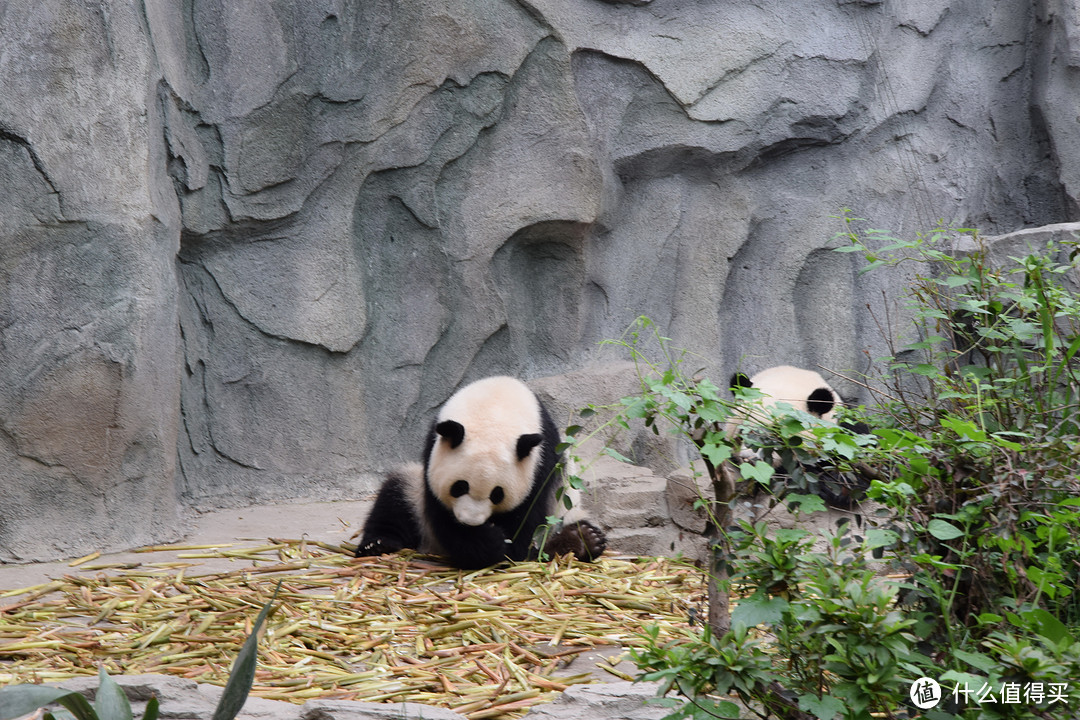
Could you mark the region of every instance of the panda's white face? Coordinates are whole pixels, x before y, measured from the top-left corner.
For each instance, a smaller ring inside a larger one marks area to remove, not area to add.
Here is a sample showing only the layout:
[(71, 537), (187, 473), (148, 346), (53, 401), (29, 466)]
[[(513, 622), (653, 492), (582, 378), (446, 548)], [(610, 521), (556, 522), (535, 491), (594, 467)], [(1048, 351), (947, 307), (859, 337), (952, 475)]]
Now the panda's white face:
[[(478, 526), (488, 521), (492, 514), (509, 511), (522, 501), (532, 482), (531, 470), (536, 465), (527, 458), (521, 463), (508, 452), (505, 457), (494, 457), (490, 454), (469, 453), (470, 439), (466, 438), (458, 448), (449, 448), (449, 441), (442, 439), (437, 441), (429, 468), (428, 480), (436, 497), (443, 505), (452, 510), (457, 520), (465, 525)], [(514, 487), (525, 487), (525, 494), (520, 494), (509, 491)]]
[(540, 414), (538, 402), (528, 387), (514, 378), (496, 377), (479, 381), (464, 388), (449, 399), (440, 413), (436, 427), (437, 436), (428, 461), (427, 482), (438, 501), (451, 510), (460, 523), (471, 526), (483, 525), (494, 514), (509, 511), (519, 506), (529, 494), (540, 455)]

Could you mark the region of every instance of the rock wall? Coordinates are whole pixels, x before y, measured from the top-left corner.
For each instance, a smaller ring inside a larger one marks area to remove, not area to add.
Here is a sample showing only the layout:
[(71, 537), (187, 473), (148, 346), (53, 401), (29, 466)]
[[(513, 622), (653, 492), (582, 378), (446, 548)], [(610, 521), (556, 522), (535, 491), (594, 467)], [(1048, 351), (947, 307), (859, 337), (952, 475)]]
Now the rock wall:
[[(601, 720), (657, 720), (670, 714), (669, 709), (654, 702), (659, 688), (658, 683), (619, 681), (570, 686), (553, 701), (533, 706), (525, 715), (532, 720), (575, 720), (584, 716)], [(317, 699), (298, 704), (250, 696), (236, 716), (240, 720), (457, 720), (463, 716), (447, 708), (410, 702), (380, 703), (330, 699)], [(124, 692), (132, 706), (134, 717), (142, 717), (148, 698), (156, 697), (164, 715), (175, 720), (211, 720), (222, 693), (222, 688), (173, 676), (146, 674), (113, 677)], [(93, 699), (99, 683), (96, 678), (77, 678), (55, 684), (63, 689), (76, 691)]]
[(566, 404), (591, 398), (590, 370), (605, 384), (618, 352), (597, 346), (644, 313), (718, 376), (780, 362), (862, 371), (885, 346), (865, 306), (899, 294), (903, 277), (857, 276), (853, 257), (827, 251), (845, 206), (873, 226), (910, 234), (942, 219), (996, 233), (1078, 219), (1080, 131), (1077, 120), (1080, 14), (1072, 0), (909, 0), (765, 0), (756, 3), (628, 0), (277, 1), (237, 0), (92, 4), (47, 0), (0, 6), (0, 365), (0, 560), (39, 559), (168, 539), (182, 532), (181, 510), (298, 497), (356, 496), (373, 488), (379, 469), (415, 456), (431, 413), (461, 382), (497, 371), (535, 378), (575, 372), (584, 379)]
[(166, 171), (163, 116), (154, 110), (158, 71), (143, 15), (122, 2), (103, 6), (47, 0), (43, 3), (0, 3), (0, 489), (0, 560), (49, 558), (173, 537), (178, 533), (179, 499), (176, 484), (181, 362), (177, 315), (179, 295), (175, 265), (181, 231), (178, 201)]

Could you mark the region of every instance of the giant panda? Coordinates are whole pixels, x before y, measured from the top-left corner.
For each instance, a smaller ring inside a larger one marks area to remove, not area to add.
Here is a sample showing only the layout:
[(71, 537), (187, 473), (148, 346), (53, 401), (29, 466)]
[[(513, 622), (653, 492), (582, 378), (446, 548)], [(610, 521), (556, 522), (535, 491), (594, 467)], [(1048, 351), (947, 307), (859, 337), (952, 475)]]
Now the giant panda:
[[(760, 408), (767, 409), (783, 403), (829, 423), (835, 422), (837, 409), (843, 405), (840, 395), (815, 371), (784, 365), (769, 368), (750, 377), (738, 372), (732, 376), (730, 384), (733, 393), (740, 388), (753, 388), (761, 392)], [(817, 477), (816, 492), (829, 504), (842, 509), (850, 509), (869, 485), (862, 477), (840, 472), (826, 457), (811, 463), (803, 463), (802, 468)], [(728, 439), (736, 440), (747, 425), (763, 421), (759, 408), (756, 420), (753, 405), (746, 405), (733, 413), (726, 426)], [(841, 423), (842, 428), (865, 435), (870, 429), (862, 423)], [(760, 453), (744, 449), (734, 456), (737, 461), (760, 459)], [(781, 460), (774, 456), (771, 463), (778, 469)]]
[[(840, 397), (816, 371), (784, 365), (763, 370), (750, 378), (739, 371), (732, 376), (730, 385), (733, 392), (739, 388), (754, 388), (762, 393), (761, 403), (762, 407), (774, 407), (781, 403), (790, 405), (794, 409), (806, 412), (828, 422), (833, 421)], [(740, 426), (750, 418), (750, 413), (744, 411), (735, 414), (728, 422), (728, 434), (731, 438)]]
[[(427, 436), (422, 464), (413, 464), (390, 473), (380, 489), (356, 551), (358, 557), (388, 553), (407, 548), (444, 556), (454, 565), (467, 570), (485, 567), (507, 560), (521, 561), (535, 556), (534, 537), (550, 515), (563, 513), (564, 504), (556, 501), (556, 490), (561, 484), (556, 447), (560, 441), (560, 434), (543, 404), (525, 384), (515, 378), (500, 376), (479, 380), (456, 391), (441, 408)], [(543, 551), (556, 555), (571, 552), (581, 560), (592, 561), (602, 554), (606, 546), (605, 534), (576, 508), (563, 517), (562, 526), (545, 540)]]

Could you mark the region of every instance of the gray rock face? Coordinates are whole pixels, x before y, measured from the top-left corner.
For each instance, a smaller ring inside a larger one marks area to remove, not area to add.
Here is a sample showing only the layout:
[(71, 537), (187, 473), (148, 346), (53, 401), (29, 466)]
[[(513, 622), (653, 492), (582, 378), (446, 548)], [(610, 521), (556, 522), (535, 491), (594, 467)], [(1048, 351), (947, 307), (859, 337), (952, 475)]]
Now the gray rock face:
[[(412, 703), (374, 703), (338, 700), (312, 700), (301, 705), (249, 696), (236, 718), (243, 720), (460, 720), (460, 715), (446, 708)], [(132, 706), (134, 717), (143, 717), (146, 702), (156, 696), (160, 707), (161, 717), (173, 720), (211, 720), (224, 688), (166, 675), (145, 674), (121, 676), (112, 678), (123, 690)], [(58, 687), (79, 692), (93, 699), (99, 684), (97, 677), (75, 679), (58, 683)]]
[[(616, 682), (571, 686), (554, 701), (534, 706), (526, 715), (530, 718), (564, 718), (576, 720), (585, 717), (601, 720), (657, 720), (671, 711), (655, 703), (658, 685), (654, 683)], [(247, 700), (238, 716), (239, 720), (459, 720), (462, 716), (446, 708), (414, 703), (374, 703), (338, 700), (311, 700), (301, 705), (252, 697)], [(222, 688), (170, 676), (147, 674), (113, 677), (132, 705), (135, 717), (141, 717), (147, 701), (154, 696), (158, 700), (162, 717), (178, 720), (209, 720), (222, 693)], [(58, 687), (82, 693), (92, 700), (98, 687), (98, 678), (79, 678), (58, 683)]]
[(571, 686), (552, 702), (535, 706), (526, 713), (525, 718), (555, 720), (579, 720), (584, 717), (599, 720), (659, 720), (672, 712), (670, 708), (659, 704), (657, 696), (658, 683), (616, 682), (592, 685), (579, 685)]
[(781, 362), (860, 372), (885, 346), (864, 305), (899, 294), (904, 278), (857, 275), (853, 257), (829, 252), (841, 208), (901, 235), (932, 227), (939, 218), (995, 234), (1078, 219), (1080, 133), (1075, 111), (1080, 20), (1071, 2), (986, 1), (765, 0), (754, 4), (576, 0), (229, 2), (106, 4), (85, 7), (49, 1), (0, 5), (0, 335), (0, 560), (41, 559), (169, 539), (182, 532), (181, 510), (298, 497), (354, 497), (372, 490), (382, 468), (416, 457), (431, 414), (461, 383), (495, 372), (542, 379), (625, 360), (615, 347), (597, 347), (643, 314), (717, 377)]
[(157, 83), (153, 51), (140, 14), (123, 3), (107, 9), (44, 2), (0, 5), (0, 189), (0, 410), (0, 559), (54, 557), (100, 547), (134, 544), (176, 536), (179, 506), (175, 483), (180, 365), (177, 317), (176, 255), (181, 229), (177, 202), (165, 171), (162, 117), (149, 109)]

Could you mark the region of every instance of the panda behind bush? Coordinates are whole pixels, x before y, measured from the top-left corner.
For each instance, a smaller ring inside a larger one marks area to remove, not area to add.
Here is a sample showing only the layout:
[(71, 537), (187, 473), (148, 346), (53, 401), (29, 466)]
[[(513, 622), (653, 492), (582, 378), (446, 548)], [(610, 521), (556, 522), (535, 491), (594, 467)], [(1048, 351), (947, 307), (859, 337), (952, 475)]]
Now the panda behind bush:
[[(751, 377), (739, 372), (732, 376), (730, 385), (733, 392), (740, 388), (753, 388), (763, 393), (759, 404), (764, 408), (771, 408), (783, 403), (797, 410), (806, 412), (828, 423), (836, 423), (836, 410), (844, 404), (840, 396), (817, 372), (791, 366), (777, 366), (762, 371)], [(841, 473), (827, 457), (810, 464), (803, 463), (802, 468), (811, 473), (816, 480), (815, 492), (829, 504), (840, 509), (849, 509), (861, 498), (869, 484), (864, 478), (850, 473)], [(742, 433), (747, 425), (760, 423), (760, 419), (755, 419), (750, 406), (732, 415), (726, 426), (727, 437), (734, 439)], [(871, 431), (864, 423), (844, 423), (839, 426), (855, 434), (867, 434)], [(744, 461), (762, 457), (760, 452), (743, 450), (735, 460)], [(779, 469), (780, 459), (774, 455), (772, 464)]]
[[(556, 449), (561, 436), (544, 406), (531, 390), (518, 379), (499, 376), (479, 380), (457, 391), (442, 407), (428, 435), (422, 465), (415, 463), (390, 473), (380, 489), (356, 551), (357, 557), (383, 554), (409, 548), (447, 557), (452, 564), (465, 570), (486, 567), (506, 560), (521, 561), (537, 555), (532, 541), (549, 516), (565, 510), (555, 495), (561, 483)], [(561, 527), (546, 539), (543, 550), (557, 556), (569, 552), (588, 562), (602, 555), (607, 543), (604, 534), (576, 508), (563, 515)]]

